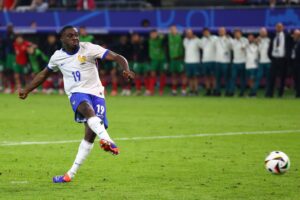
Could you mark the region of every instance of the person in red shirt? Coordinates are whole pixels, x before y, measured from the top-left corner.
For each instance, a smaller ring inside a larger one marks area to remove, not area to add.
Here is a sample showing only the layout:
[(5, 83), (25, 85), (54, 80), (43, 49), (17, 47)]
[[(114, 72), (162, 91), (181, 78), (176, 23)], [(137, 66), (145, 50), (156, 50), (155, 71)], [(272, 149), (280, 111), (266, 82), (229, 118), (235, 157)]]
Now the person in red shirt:
[(23, 76), (24, 74), (25, 82), (28, 82), (30, 78), (30, 69), (28, 65), (27, 48), (32, 45), (32, 43), (28, 41), (24, 40), (23, 36), (19, 35), (17, 35), (14, 44), (13, 44), (16, 56), (16, 64), (13, 70), (14, 70), (15, 83), (18, 90), (19, 89), (21, 88), (21, 76)]
[(18, 0), (0, 0), (0, 10), (4, 9), (2, 10), (7, 11), (14, 10), (18, 2)]

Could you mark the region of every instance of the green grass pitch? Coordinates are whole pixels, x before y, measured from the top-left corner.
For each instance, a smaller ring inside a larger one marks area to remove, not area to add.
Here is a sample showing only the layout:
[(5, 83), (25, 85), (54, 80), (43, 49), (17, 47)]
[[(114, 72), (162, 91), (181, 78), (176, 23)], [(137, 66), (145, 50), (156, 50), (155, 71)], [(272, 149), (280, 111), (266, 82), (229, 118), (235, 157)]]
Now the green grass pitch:
[[(175, 97), (107, 97), (107, 104), (110, 135), (114, 138), (122, 138), (141, 137), (141, 140), (116, 140), (122, 153), (115, 157), (103, 151), (95, 144), (93, 151), (79, 171), (73, 182), (66, 184), (52, 184), (52, 176), (62, 174), (68, 170), (74, 160), (79, 143), (83, 136), (83, 126), (74, 122), (72, 111), (66, 96), (49, 95), (51, 96), (32, 95), (25, 101), (19, 100), (16, 95), (0, 95), (0, 199), (112, 199), (163, 200), (167, 199), (202, 200), (267, 200), (271, 199), (290, 200), (299, 199), (300, 181), (300, 101), (292, 98), (279, 99), (217, 98), (191, 97), (193, 98)], [(291, 167), (288, 173), (281, 175), (272, 175), (264, 169), (264, 159), (271, 150), (280, 150), (288, 154), (291, 160)], [(213, 135), (217, 133), (267, 131), (279, 131), (281, 130), (299, 130), (291, 133), (236, 135)], [(3, 146), (12, 142), (69, 141), (76, 140), (70, 143)], [(184, 137), (192, 134), (213, 134), (203, 137)], [(156, 138), (160, 136), (175, 136), (180, 134), (183, 138)], [(145, 137), (156, 137), (146, 141)]]

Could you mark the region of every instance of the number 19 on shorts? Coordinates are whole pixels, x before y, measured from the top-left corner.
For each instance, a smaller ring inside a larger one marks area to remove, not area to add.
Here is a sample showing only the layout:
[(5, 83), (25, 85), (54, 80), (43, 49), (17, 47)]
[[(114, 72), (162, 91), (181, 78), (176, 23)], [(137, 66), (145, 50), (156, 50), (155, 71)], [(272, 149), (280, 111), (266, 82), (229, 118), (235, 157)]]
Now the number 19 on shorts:
[(81, 75), (79, 71), (74, 71), (76, 72), (72, 72), (73, 78), (74, 76), (74, 81), (77, 82), (79, 82), (81, 79)]

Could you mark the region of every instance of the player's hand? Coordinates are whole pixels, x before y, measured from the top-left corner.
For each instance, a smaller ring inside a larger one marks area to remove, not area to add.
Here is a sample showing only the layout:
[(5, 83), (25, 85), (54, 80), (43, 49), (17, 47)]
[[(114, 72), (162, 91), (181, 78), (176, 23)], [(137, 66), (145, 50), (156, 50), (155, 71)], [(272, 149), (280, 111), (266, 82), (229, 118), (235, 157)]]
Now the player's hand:
[(133, 71), (129, 71), (125, 70), (123, 72), (123, 77), (129, 81), (134, 79), (135, 77), (135, 73)]
[(28, 92), (22, 89), (20, 89), (19, 92), (19, 98), (24, 100), (25, 99), (27, 98), (28, 94)]

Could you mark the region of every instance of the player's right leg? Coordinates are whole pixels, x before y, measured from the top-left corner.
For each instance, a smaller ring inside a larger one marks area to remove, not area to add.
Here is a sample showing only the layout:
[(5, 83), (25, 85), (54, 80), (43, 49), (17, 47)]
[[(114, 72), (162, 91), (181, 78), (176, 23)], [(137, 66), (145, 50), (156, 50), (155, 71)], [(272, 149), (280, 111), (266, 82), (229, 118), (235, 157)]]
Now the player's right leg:
[[(105, 119), (106, 121), (106, 108), (104, 99), (99, 98), (95, 97), (95, 99), (93, 103), (89, 103), (85, 101), (80, 104), (77, 109), (78, 112), (83, 115), (86, 120), (87, 118), (87, 123), (89, 127), (100, 139), (100, 145), (103, 150), (108, 151), (115, 155), (119, 154), (119, 150), (112, 139), (110, 137), (107, 131), (106, 132), (107, 125)], [(102, 116), (103, 119), (101, 119), (98, 116)], [(96, 113), (95, 112), (97, 112), (97, 116)], [(92, 107), (94, 106), (95, 108)]]

